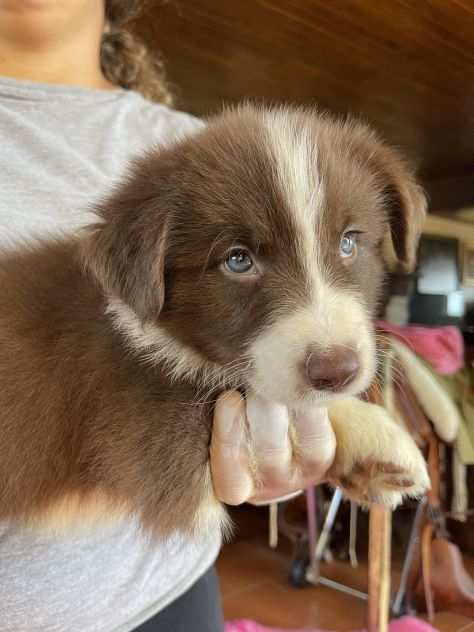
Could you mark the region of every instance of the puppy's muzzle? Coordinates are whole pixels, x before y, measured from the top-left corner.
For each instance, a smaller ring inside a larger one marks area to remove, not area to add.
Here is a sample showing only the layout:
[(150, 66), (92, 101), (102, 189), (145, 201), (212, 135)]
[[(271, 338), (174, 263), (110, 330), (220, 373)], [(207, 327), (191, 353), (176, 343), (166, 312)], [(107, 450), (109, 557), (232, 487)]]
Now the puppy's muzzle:
[(360, 363), (357, 354), (349, 348), (340, 346), (336, 346), (328, 351), (322, 352), (315, 348), (311, 348), (308, 353), (305, 365), (305, 371), (307, 379), (312, 388), (319, 391), (334, 392), (338, 392), (342, 391), (354, 381), (358, 375), (360, 370)]

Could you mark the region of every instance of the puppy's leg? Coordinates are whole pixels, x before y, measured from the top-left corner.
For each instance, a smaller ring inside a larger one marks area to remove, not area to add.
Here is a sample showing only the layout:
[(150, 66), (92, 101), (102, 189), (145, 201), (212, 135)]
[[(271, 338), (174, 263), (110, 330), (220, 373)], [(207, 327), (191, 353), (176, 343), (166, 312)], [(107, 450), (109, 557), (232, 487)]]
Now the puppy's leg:
[(418, 496), (429, 488), (429, 481), (424, 458), (412, 438), (400, 425), (396, 423), (382, 407), (352, 397), (330, 404), (329, 415), (336, 437), (336, 456), (329, 474), (331, 483), (341, 486), (348, 497), (362, 504), (376, 502), (393, 508), (400, 504), (404, 496)]

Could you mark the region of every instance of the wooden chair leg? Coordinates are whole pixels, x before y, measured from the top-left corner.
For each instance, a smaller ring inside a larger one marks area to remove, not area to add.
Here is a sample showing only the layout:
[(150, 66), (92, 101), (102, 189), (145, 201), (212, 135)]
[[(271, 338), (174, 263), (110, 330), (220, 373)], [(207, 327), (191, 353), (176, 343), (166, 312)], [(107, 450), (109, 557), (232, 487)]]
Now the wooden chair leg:
[(370, 509), (369, 526), (369, 536), (368, 619), (368, 632), (388, 632), (390, 602), (391, 551), (391, 510), (375, 505)]

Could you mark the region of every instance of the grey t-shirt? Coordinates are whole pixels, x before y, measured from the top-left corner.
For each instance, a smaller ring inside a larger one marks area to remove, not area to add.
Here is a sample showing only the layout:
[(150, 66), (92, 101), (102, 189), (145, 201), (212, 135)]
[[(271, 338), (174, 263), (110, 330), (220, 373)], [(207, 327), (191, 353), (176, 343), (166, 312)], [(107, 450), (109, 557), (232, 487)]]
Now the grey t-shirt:
[[(192, 117), (146, 101), (136, 93), (122, 90), (102, 91), (63, 86), (52, 86), (0, 78), (0, 248), (11, 248), (32, 237), (71, 232), (92, 220), (87, 208), (93, 200), (104, 193), (123, 171), (129, 158), (155, 142), (165, 143), (198, 127), (201, 123)], [(125, 520), (121, 523), (84, 533), (76, 532), (59, 536), (20, 529), (16, 526), (0, 522), (0, 632), (128, 632), (178, 597), (212, 565), (220, 547), (220, 536), (216, 531), (201, 541), (189, 541), (177, 535), (159, 545), (149, 542), (140, 532), (137, 524)]]

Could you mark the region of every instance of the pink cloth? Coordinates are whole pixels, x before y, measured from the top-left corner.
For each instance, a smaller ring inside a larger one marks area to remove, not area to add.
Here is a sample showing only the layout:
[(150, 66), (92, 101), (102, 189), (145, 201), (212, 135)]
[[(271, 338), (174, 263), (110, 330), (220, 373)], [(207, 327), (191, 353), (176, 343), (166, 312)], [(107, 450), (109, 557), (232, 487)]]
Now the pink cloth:
[(427, 327), (411, 325), (405, 326), (397, 326), (384, 321), (378, 321), (377, 326), (381, 329), (396, 336), (414, 352), (429, 363), (438, 374), (445, 375), (454, 374), (464, 366), (464, 341), (461, 333), (458, 328), (453, 326), (433, 327)]
[[(322, 630), (312, 629), (289, 630), (287, 629), (265, 627), (246, 619), (232, 621), (226, 622), (225, 628), (225, 632), (326, 632)], [(389, 626), (389, 632), (437, 632), (434, 628), (427, 623), (412, 617), (402, 617), (391, 622)]]

